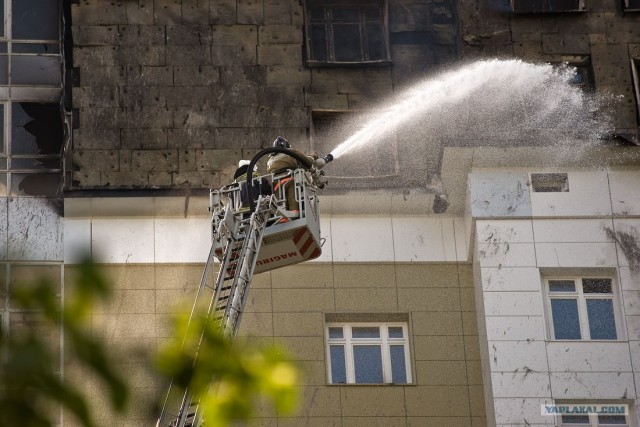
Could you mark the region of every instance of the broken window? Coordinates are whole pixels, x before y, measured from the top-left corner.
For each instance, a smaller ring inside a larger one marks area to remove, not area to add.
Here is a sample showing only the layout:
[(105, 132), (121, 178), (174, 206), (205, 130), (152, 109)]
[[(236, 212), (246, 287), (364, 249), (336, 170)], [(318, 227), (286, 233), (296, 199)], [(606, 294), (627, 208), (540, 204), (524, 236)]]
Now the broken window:
[(326, 328), (329, 382), (333, 384), (405, 384), (412, 383), (410, 365), (407, 323), (330, 323)]
[(552, 12), (571, 12), (584, 11), (585, 9), (584, 0), (511, 0), (512, 9), (514, 13), (529, 13)]
[(547, 306), (550, 334), (554, 340), (619, 340), (619, 320), (617, 296), (614, 287), (613, 279), (608, 277), (571, 277), (569, 278), (550, 278), (545, 281), (548, 300)]
[(532, 173), (530, 177), (531, 187), (533, 192), (569, 192), (568, 174), (564, 173)]
[(11, 104), (11, 115), (9, 149), (10, 157), (8, 161), (8, 178), (4, 183), (6, 194), (6, 186), (10, 188), (10, 194), (16, 196), (56, 196), (59, 191), (61, 176), (61, 154), (63, 138), (63, 125), (58, 104), (22, 102)]
[(386, 0), (305, 0), (305, 18), (308, 60), (308, 64), (344, 64), (377, 63), (390, 61), (388, 33), (388, 23), (387, 4)]
[[(395, 138), (387, 136), (384, 143), (376, 144), (374, 150), (369, 149), (364, 153), (355, 151), (344, 155), (349, 157), (349, 162), (332, 162), (325, 170), (328, 176), (336, 178), (366, 178), (379, 179), (398, 175), (398, 163), (397, 144)], [(356, 130), (349, 124), (357, 122), (356, 113), (332, 111), (313, 111), (312, 116), (313, 127), (312, 132), (312, 146), (314, 151), (321, 155), (331, 152), (335, 148)]]

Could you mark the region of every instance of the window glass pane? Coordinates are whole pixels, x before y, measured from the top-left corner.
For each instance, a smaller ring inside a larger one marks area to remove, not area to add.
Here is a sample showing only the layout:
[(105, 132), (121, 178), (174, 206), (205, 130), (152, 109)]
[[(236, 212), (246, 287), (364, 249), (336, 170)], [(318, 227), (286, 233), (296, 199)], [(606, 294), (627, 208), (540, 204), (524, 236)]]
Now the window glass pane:
[[(4, 19), (0, 19), (0, 37), (5, 37), (5, 24)], [(4, 0), (0, 0), (0, 13), (4, 16), (5, 5), (5, 1)]]
[(61, 65), (59, 56), (27, 55), (13, 55), (11, 65), (11, 83), (17, 85), (50, 85), (57, 86), (61, 84)]
[(360, 26), (357, 24), (332, 24), (334, 43), (335, 60), (338, 62), (347, 62), (360, 61), (362, 60)]
[(59, 40), (59, 8), (57, 0), (12, 0), (12, 35), (14, 39), (33, 40)]
[(0, 170), (5, 171), (7, 170), (7, 158), (0, 158)]
[(582, 280), (583, 288), (583, 293), (608, 293), (608, 294), (612, 293), (612, 283), (611, 279), (594, 279), (586, 278)]
[[(7, 148), (5, 142), (5, 104), (0, 103), (0, 153), (6, 154)], [(0, 76), (2, 75), (2, 71), (1, 66), (3, 57), (5, 59), (7, 58), (0, 55)], [(6, 171), (6, 164), (5, 162), (4, 167)], [(6, 163), (6, 158), (5, 161)]]
[(364, 19), (367, 20), (381, 20), (382, 18), (382, 9), (379, 7), (364, 7), (363, 9), (364, 15)]
[(60, 54), (60, 48), (59, 44), (47, 43), (14, 43), (12, 46), (12, 52), (15, 53), (45, 54)]
[(338, 7), (331, 9), (331, 15), (333, 20), (352, 21), (359, 21), (359, 8), (355, 7), (356, 8), (341, 8)]
[(610, 299), (586, 299), (587, 311), (589, 321), (590, 337), (592, 339), (617, 339), (614, 313), (613, 308), (613, 301)]
[(11, 150), (11, 154), (60, 154), (62, 145), (63, 135), (63, 129), (59, 106), (55, 104), (31, 103), (12, 103), (13, 127), (12, 127)]
[(5, 173), (0, 173), (0, 197), (7, 197), (7, 174)]
[(388, 328), (389, 338), (403, 338), (403, 328), (401, 327), (390, 327)]
[(315, 20), (324, 20), (325, 18), (325, 9), (321, 7), (311, 7), (309, 11), (309, 13), (310, 19)]
[(352, 327), (352, 338), (380, 338), (380, 332), (379, 327)]
[(18, 170), (31, 170), (54, 169), (61, 169), (61, 161), (59, 157), (53, 158), (12, 158), (11, 164), (11, 168), (13, 171)]
[(346, 383), (345, 351), (344, 346), (330, 345), (331, 371), (331, 382), (335, 384), (342, 384)]
[(344, 338), (343, 332), (343, 328), (341, 327), (329, 327), (329, 338)]
[(11, 173), (11, 196), (42, 196), (53, 197), (57, 195), (62, 177), (60, 173)]
[(579, 319), (577, 303), (576, 299), (552, 299), (551, 301), (552, 315), (555, 339), (581, 339)]
[(562, 422), (563, 424), (572, 425), (590, 425), (589, 419), (589, 415), (562, 415)]
[(1, 43), (0, 44), (0, 53), (8, 53), (8, 44), (5, 42)]
[(405, 384), (407, 381), (406, 369), (404, 345), (391, 345), (390, 348), (390, 353), (392, 373), (392, 382), (396, 384)]
[(383, 27), (381, 23), (367, 23), (365, 29), (366, 27), (367, 36), (368, 60), (379, 60), (386, 59), (386, 49), (384, 37), (383, 32)]
[(354, 357), (355, 379), (355, 383), (383, 383), (381, 347), (379, 346), (361, 345), (355, 345), (353, 348)]
[(0, 85), (7, 85), (8, 83), (8, 56), (3, 54), (1, 55), (0, 56)]
[(311, 27), (311, 55), (313, 60), (320, 61), (327, 61), (328, 59), (327, 46), (326, 29), (324, 24), (312, 24)]
[(627, 423), (626, 416), (622, 415), (598, 415), (598, 422), (600, 426), (619, 425), (626, 425)]
[(575, 292), (575, 282), (572, 280), (549, 280), (549, 292)]

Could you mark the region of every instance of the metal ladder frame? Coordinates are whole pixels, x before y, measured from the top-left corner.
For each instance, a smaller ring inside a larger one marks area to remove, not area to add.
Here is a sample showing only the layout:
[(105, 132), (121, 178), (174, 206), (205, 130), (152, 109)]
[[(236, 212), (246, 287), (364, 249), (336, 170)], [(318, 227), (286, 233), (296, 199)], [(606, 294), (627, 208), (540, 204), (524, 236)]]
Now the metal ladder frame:
[[(199, 300), (207, 288), (213, 291), (207, 313), (207, 321), (216, 320), (223, 329), (225, 336), (232, 340), (236, 338), (249, 290), (266, 225), (270, 218), (276, 214), (278, 208), (273, 196), (260, 196), (256, 203), (256, 210), (246, 219), (247, 212), (237, 212), (231, 203), (225, 207), (223, 219), (215, 231), (217, 239), (226, 239), (224, 254), (214, 287), (208, 284), (210, 272), (215, 258), (213, 244), (211, 248), (189, 319), (189, 324), (196, 313)], [(183, 394), (179, 410), (175, 413), (168, 413), (168, 406), (173, 387), (171, 383), (159, 420), (156, 427), (199, 427), (202, 423), (202, 415), (199, 406), (187, 390)], [(202, 343), (203, 335), (201, 335), (198, 349)]]

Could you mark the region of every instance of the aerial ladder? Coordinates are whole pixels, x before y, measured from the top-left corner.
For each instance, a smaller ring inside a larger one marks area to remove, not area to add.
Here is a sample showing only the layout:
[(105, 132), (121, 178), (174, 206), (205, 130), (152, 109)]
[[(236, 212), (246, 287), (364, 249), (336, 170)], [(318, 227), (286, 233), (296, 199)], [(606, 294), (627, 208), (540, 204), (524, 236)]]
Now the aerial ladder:
[[(207, 321), (216, 322), (221, 328), (226, 337), (232, 340), (236, 338), (254, 274), (317, 258), (321, 253), (321, 243), (317, 193), (327, 182), (321, 169), (334, 158), (330, 154), (314, 161), (290, 149), (273, 147), (263, 150), (256, 154), (249, 164), (246, 181), (238, 182), (210, 192), (210, 210), (212, 214), (212, 244), (193, 305), (190, 321), (195, 316), (206, 316)], [(203, 423), (202, 412), (198, 401), (189, 392), (170, 386), (156, 427), (201, 427)], [(254, 177), (252, 172), (257, 161), (266, 154), (283, 153), (295, 158), (302, 167), (277, 174)], [(287, 210), (287, 185), (294, 185), (297, 210)], [(215, 280), (210, 280), (217, 261), (219, 266)], [(207, 303), (206, 311), (201, 307)]]

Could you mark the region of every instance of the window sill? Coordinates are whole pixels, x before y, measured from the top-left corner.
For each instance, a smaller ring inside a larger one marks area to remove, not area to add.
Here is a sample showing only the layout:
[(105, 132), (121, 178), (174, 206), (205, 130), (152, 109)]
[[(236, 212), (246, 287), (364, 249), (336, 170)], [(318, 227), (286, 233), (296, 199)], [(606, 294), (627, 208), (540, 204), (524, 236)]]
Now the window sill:
[(605, 340), (606, 339), (592, 340), (572, 340), (567, 339), (563, 340), (545, 340), (546, 343), (626, 343), (630, 340), (625, 339)]
[(542, 14), (558, 14), (567, 13), (572, 14), (585, 13), (588, 11), (585, 9), (574, 9), (572, 10), (546, 10), (524, 11), (510, 11), (514, 15), (521, 15)]
[(391, 59), (385, 59), (387, 60), (371, 61), (347, 62), (335, 62), (313, 61), (310, 60), (306, 62), (306, 65), (311, 68), (338, 68), (342, 67), (347, 68), (379, 67), (387, 67), (392, 65)]
[(418, 384), (414, 383), (399, 384), (393, 383), (378, 383), (374, 384), (358, 383), (348, 383), (340, 384), (328, 383), (325, 385), (332, 387), (339, 387), (343, 386), (350, 387), (378, 387), (401, 386), (415, 386)]

